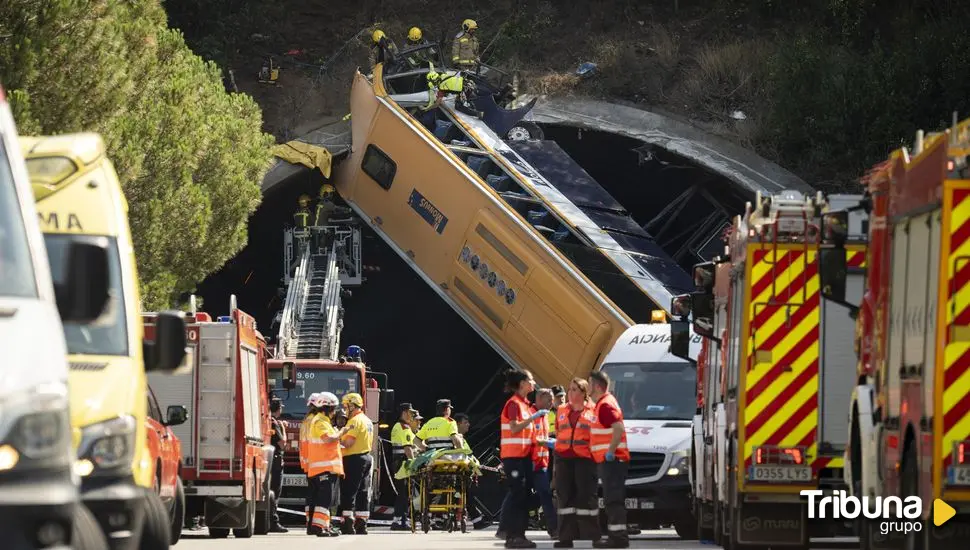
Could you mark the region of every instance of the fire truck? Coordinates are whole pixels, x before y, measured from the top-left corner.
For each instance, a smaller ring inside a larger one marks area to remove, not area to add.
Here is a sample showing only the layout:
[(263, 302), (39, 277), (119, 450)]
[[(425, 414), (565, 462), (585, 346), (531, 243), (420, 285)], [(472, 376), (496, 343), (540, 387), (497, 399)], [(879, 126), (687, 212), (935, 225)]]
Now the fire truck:
[[(186, 518), (203, 516), (211, 538), (226, 538), (231, 530), (236, 538), (268, 533), (270, 526), (270, 470), (273, 448), (270, 444), (270, 423), (267, 361), (270, 357), (264, 338), (257, 329), (254, 318), (237, 308), (236, 297), (231, 296), (229, 315), (213, 320), (208, 313), (196, 311), (194, 296), (185, 318), (191, 371), (169, 376), (150, 376), (150, 383), (161, 408), (184, 405), (190, 421), (172, 428), (182, 442), (183, 460), (181, 475), (184, 485)], [(153, 334), (155, 314), (144, 314), (146, 335)]]
[[(687, 358), (688, 314), (692, 317), (694, 331), (709, 340), (697, 362), (699, 371), (698, 411), (691, 455), (692, 497), (699, 538), (711, 539), (727, 548), (807, 546), (810, 537), (848, 535), (853, 525), (821, 519), (809, 522), (803, 490), (834, 490), (842, 488), (842, 456), (849, 428), (844, 413), (852, 385), (852, 322), (843, 306), (819, 300), (818, 258), (821, 214), (836, 205), (855, 203), (859, 196), (805, 197), (791, 190), (776, 196), (761, 198), (733, 222), (724, 256), (695, 266), (693, 276), (699, 291), (674, 298), (671, 308), (682, 319), (672, 321), (672, 353)], [(850, 244), (853, 265), (863, 266), (864, 244)], [(862, 220), (854, 216), (856, 235), (862, 236)]]
[[(970, 228), (970, 179), (965, 158), (970, 151), (970, 119), (957, 124), (955, 116), (951, 130), (926, 136), (918, 131), (913, 149), (899, 148), (865, 177), (866, 195), (859, 207), (872, 215), (869, 230), (869, 268), (865, 280), (865, 298), (857, 319), (858, 372), (848, 414), (851, 421), (850, 444), (845, 451), (845, 478), (856, 497), (920, 497), (922, 517), (915, 518), (921, 529), (888, 533), (875, 521), (861, 524), (860, 545), (866, 549), (906, 547), (927, 550), (966, 548), (970, 535), (970, 398)], [(822, 252), (821, 273), (827, 299), (844, 300), (845, 266), (850, 261), (839, 230), (849, 210), (830, 213), (825, 219), (827, 241)], [(938, 527), (935, 515), (951, 516)]]

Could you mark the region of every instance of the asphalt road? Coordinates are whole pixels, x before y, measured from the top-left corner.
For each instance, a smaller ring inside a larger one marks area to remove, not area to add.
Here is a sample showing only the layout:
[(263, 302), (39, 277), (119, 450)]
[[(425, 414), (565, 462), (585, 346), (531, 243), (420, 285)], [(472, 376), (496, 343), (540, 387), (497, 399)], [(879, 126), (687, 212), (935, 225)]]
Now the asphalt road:
[[(308, 536), (293, 529), (289, 533), (258, 536), (245, 540), (231, 538), (218, 540), (208, 538), (205, 530), (184, 532), (182, 539), (172, 550), (216, 550), (229, 549), (238, 550), (280, 548), (287, 550), (317, 550), (330, 547), (344, 547), (356, 550), (453, 550), (494, 549), (503, 548), (503, 543), (494, 537), (495, 528), (463, 534), (439, 532), (424, 533), (393, 532), (385, 527), (371, 527), (367, 536), (344, 536), (322, 539)], [(659, 550), (714, 550), (720, 548), (711, 544), (680, 540), (672, 530), (645, 531), (631, 539), (631, 548)], [(529, 532), (529, 538), (537, 543), (539, 549), (552, 548), (553, 541), (543, 532)], [(813, 548), (827, 549), (859, 547), (847, 541), (842, 543), (813, 545)], [(575, 542), (575, 548), (592, 548), (590, 541)]]

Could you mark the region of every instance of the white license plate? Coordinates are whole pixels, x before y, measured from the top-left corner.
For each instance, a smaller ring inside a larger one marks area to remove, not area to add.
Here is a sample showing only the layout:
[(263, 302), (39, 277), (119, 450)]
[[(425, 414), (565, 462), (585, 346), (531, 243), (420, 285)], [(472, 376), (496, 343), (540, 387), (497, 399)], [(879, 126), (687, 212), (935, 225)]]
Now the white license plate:
[(812, 469), (808, 466), (751, 466), (749, 473), (749, 480), (759, 482), (808, 482), (812, 480)]
[[(634, 498), (625, 498), (625, 508), (630, 509), (637, 509), (650, 510), (654, 509), (655, 504), (651, 501)], [(605, 507), (603, 498), (598, 498), (598, 507), (602, 509)]]
[(295, 475), (288, 475), (283, 477), (283, 486), (307, 486), (307, 481), (306, 477)]
[(639, 505), (640, 509), (645, 510), (650, 510), (654, 509), (655, 504), (651, 501), (640, 499), (639, 501)]
[(961, 467), (951, 467), (950, 483), (954, 485), (970, 485), (970, 468), (966, 467)]

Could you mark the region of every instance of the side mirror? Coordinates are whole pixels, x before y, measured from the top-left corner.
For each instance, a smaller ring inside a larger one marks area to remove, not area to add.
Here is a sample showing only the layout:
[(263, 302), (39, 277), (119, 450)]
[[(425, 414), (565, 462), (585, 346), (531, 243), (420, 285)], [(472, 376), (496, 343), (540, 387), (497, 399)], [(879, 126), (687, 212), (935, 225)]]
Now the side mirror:
[(289, 390), (296, 387), (296, 370), (294, 362), (283, 362), (281, 370), (281, 383), (282, 387)]
[(672, 320), (670, 323), (671, 336), (670, 341), (670, 353), (675, 356), (686, 360), (691, 361), (689, 356), (690, 334), (690, 323), (686, 320)]
[(706, 294), (713, 294), (713, 288), (714, 288), (716, 264), (713, 262), (703, 262), (705, 263), (696, 264), (693, 269), (693, 277), (695, 286)]
[(829, 300), (839, 303), (845, 302), (846, 289), (847, 267), (846, 250), (842, 248), (822, 248), (819, 252), (819, 273), (822, 295)]
[(713, 321), (714, 313), (714, 299), (713, 295), (702, 292), (696, 292), (692, 294), (692, 307), (694, 332), (706, 338), (714, 339)]
[(382, 389), (380, 394), (379, 407), (381, 413), (389, 413), (393, 411), (395, 404), (395, 392), (391, 389)]
[(186, 327), (181, 312), (167, 311), (158, 313), (155, 322), (155, 341), (144, 341), (144, 363), (146, 372), (157, 371), (169, 372), (179, 368), (182, 364), (186, 354)]
[(848, 238), (848, 231), (849, 213), (846, 209), (827, 213), (822, 216), (821, 223), (822, 243), (828, 245), (832, 245), (837, 248), (843, 247)]
[(188, 415), (186, 407), (182, 405), (172, 405), (167, 408), (167, 419), (165, 425), (168, 426), (176, 426), (185, 423)]
[(102, 238), (97, 240), (73, 241), (67, 253), (67, 270), (62, 277), (54, 277), (63, 281), (55, 285), (55, 298), (61, 319), (66, 322), (81, 323), (92, 322), (101, 316), (108, 302), (110, 281), (108, 249)]
[(675, 296), (671, 300), (671, 305), (670, 309), (672, 316), (683, 317), (688, 317), (692, 311), (692, 298), (691, 294), (684, 294)]

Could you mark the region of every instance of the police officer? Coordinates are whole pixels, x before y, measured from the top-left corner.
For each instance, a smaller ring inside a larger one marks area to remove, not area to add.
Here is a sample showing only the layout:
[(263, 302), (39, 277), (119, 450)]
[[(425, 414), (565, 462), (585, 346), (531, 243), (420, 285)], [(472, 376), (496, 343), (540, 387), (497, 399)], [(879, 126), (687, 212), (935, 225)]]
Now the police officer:
[(283, 408), (282, 401), (277, 397), (273, 397), (270, 404), (271, 420), (272, 424), (271, 431), (271, 443), (275, 449), (271, 469), (271, 494), (272, 522), (270, 532), (279, 533), (285, 533), (289, 531), (280, 524), (277, 506), (281, 493), (283, 470), (283, 457), (287, 442), (285, 427), (280, 418)]
[(454, 67), (466, 70), (471, 70), (480, 63), (479, 54), (479, 44), (476, 36), (477, 24), (473, 19), (465, 19), (462, 24), (462, 31), (455, 36), (452, 47), (452, 62)]
[[(414, 439), (415, 435), (411, 428), (412, 417), (417, 413), (410, 403), (402, 403), (398, 406), (399, 416), (398, 420), (394, 425), (391, 432), (392, 456), (392, 472), (398, 472), (405, 461), (414, 457)], [(394, 479), (397, 491), (394, 507), (394, 517), (399, 520), (391, 525), (391, 529), (395, 531), (403, 531), (412, 529), (409, 524), (408, 489), (408, 483), (406, 479)]]
[(415, 439), (417, 445), (420, 450), (431, 449), (461, 449), (463, 445), (458, 430), (457, 423), (450, 417), (452, 409), (450, 399), (439, 399), (436, 404), (437, 416), (429, 420), (418, 432)]
[(366, 535), (370, 511), (370, 493), (373, 468), (373, 459), (371, 455), (374, 433), (373, 423), (363, 412), (363, 400), (359, 393), (347, 393), (343, 399), (343, 405), (347, 415), (347, 422), (341, 437), (343, 452), (344, 477), (340, 489), (342, 520), (341, 528), (343, 533)]

